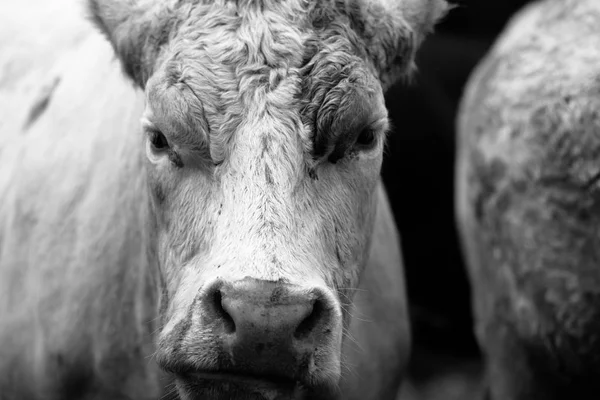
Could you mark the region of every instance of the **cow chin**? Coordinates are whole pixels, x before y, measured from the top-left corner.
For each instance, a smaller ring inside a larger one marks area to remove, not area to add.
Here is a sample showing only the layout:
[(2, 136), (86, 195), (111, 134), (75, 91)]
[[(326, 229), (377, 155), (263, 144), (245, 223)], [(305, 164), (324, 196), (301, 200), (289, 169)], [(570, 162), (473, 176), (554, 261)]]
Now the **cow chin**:
[[(285, 348), (277, 347), (272, 351), (264, 350), (262, 355), (254, 354), (256, 347), (247, 351), (230, 348), (224, 351), (220, 345), (207, 346), (202, 350), (198, 346), (193, 353), (176, 359), (166, 358), (162, 352), (157, 353), (159, 363), (164, 370), (171, 373), (181, 400), (214, 399), (242, 400), (249, 399), (309, 400), (325, 399), (329, 400), (338, 399), (337, 395), (340, 375), (339, 355), (320, 349), (313, 349), (321, 355), (305, 354), (300, 361), (287, 354)], [(207, 362), (207, 358), (217, 361), (213, 363)], [(206, 357), (199, 356), (196, 352), (204, 353)]]
[(262, 379), (246, 376), (239, 376), (227, 374), (204, 374), (200, 373), (182, 378), (177, 378), (174, 382), (181, 400), (300, 400), (334, 399), (338, 397), (333, 386), (324, 385), (318, 387), (308, 388), (298, 382)]
[(290, 400), (301, 400), (305, 397), (293, 386), (288, 383), (263, 380), (225, 374), (196, 374), (176, 379), (176, 386), (182, 400), (223, 400), (227, 399), (246, 400), (265, 400), (269, 399)]

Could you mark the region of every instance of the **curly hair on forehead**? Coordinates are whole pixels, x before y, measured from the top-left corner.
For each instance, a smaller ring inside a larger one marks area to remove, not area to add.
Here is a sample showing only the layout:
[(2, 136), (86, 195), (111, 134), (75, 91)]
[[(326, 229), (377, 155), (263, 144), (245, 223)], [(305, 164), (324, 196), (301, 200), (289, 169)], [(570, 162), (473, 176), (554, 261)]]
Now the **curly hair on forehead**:
[[(232, 11), (231, 17), (227, 23), (233, 23), (239, 16), (272, 13), (276, 13), (285, 18), (288, 26), (295, 26), (299, 31), (317, 36), (318, 41), (330, 36), (342, 35), (349, 39), (359, 51), (371, 60), (378, 72), (384, 88), (388, 87), (412, 65), (416, 49), (426, 34), (431, 31), (433, 26), (450, 8), (445, 0), (408, 0), (397, 3), (385, 0), (367, 2), (358, 0), (337, 0), (315, 1), (300, 0), (276, 1), (265, 0), (231, 1), (189, 1), (155, 2), (129, 1), (125, 2), (93, 0), (88, 0), (91, 17), (99, 28), (108, 38), (122, 61), (126, 72), (142, 89), (153, 72), (162, 49), (177, 33), (182, 24), (198, 23), (216, 25), (209, 18), (198, 19), (198, 10), (219, 9), (223, 12)], [(202, 26), (196, 25), (200, 31), (206, 31)]]

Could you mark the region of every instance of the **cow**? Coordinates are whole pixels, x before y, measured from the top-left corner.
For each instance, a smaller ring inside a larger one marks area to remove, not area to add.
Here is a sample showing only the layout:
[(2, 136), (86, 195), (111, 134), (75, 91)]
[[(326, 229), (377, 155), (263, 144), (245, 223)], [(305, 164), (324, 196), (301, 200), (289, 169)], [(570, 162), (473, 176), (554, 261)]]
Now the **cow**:
[(471, 78), (464, 95), (458, 122), (458, 145), (456, 179), (456, 212), (472, 287), (476, 334), (485, 357), (487, 376), (487, 399), (496, 400), (597, 399), (600, 395), (600, 239), (598, 228), (600, 219), (600, 170), (598, 162), (600, 151), (600, 3), (594, 0), (547, 0), (529, 5), (517, 14)]
[[(31, 112), (2, 115), (18, 130), (2, 134), (6, 141), (0, 160), (0, 400), (107, 399), (394, 399), (411, 346), (398, 235), (379, 175), (388, 121), (382, 93), (399, 79), (410, 76), (417, 48), (449, 7), (445, 0), (361, 1), (251, 0), (194, 0), (152, 1), (88, 0), (87, 11), (102, 35), (85, 31), (45, 72), (42, 94), (27, 104)], [(31, 81), (15, 73), (11, 86)], [(69, 22), (56, 16), (53, 23), (66, 26)]]

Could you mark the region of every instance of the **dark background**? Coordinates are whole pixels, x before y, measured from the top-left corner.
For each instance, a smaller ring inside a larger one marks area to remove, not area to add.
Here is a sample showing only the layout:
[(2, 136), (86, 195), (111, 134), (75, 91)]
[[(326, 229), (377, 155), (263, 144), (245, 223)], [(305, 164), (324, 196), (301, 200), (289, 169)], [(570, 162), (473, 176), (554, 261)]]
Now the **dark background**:
[[(456, 6), (423, 45), (419, 53), (417, 63), (419, 70), (412, 84), (400, 83), (388, 91), (386, 98), (393, 129), (388, 139), (388, 147), (383, 169), (383, 175), (402, 239), (413, 331), (413, 373), (425, 359), (431, 364), (431, 355), (458, 358), (479, 358), (472, 330), (470, 291), (466, 277), (454, 219), (454, 191), (455, 117), (464, 86), (472, 70), (486, 53), (511, 16), (529, 1), (521, 0), (453, 0)], [(426, 373), (432, 365), (421, 368)]]

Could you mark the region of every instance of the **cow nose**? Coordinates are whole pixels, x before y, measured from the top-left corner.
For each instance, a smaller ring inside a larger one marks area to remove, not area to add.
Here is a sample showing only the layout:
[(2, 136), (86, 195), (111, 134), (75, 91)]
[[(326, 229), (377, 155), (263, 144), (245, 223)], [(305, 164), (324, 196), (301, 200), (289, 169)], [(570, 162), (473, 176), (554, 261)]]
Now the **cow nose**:
[(211, 313), (205, 313), (214, 333), (220, 334), (225, 351), (232, 356), (236, 365), (247, 364), (249, 369), (278, 373), (278, 368), (289, 369), (291, 365), (296, 367), (319, 347), (327, 345), (332, 339), (336, 319), (333, 304), (320, 289), (299, 289), (293, 286), (275, 282), (247, 279), (233, 283), (222, 283), (214, 286), (205, 296), (204, 301), (210, 302)]
[(212, 296), (214, 309), (221, 311), (216, 314), (216, 318), (220, 318), (225, 332), (234, 336), (232, 340), (242, 344), (246, 341), (270, 341), (272, 345), (288, 343), (292, 341), (311, 341), (311, 334), (319, 325), (323, 325), (321, 319), (325, 317), (323, 302), (320, 298), (318, 290), (313, 290), (306, 293), (296, 293), (288, 287), (271, 282), (253, 280), (231, 285), (224, 285), (216, 289)]

